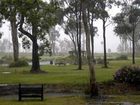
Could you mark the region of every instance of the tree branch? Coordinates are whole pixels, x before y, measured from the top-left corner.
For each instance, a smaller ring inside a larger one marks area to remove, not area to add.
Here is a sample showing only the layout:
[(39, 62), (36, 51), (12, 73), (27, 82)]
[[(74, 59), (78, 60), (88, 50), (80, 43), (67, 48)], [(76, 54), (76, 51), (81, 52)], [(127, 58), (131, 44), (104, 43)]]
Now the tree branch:
[(20, 24), (18, 30), (29, 38), (33, 41), (33, 37), (32, 34), (31, 34), (23, 29), (24, 20), (24, 16), (22, 14), (21, 17)]

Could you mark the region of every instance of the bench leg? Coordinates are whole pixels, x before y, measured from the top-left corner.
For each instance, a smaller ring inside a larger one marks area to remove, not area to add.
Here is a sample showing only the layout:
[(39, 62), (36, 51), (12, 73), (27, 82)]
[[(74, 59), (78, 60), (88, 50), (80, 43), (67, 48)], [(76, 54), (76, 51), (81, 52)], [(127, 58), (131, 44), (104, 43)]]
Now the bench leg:
[(41, 101), (45, 100), (44, 99), (43, 95), (42, 97), (41, 95)]
[(18, 100), (21, 101), (21, 84), (19, 84), (18, 91)]
[(42, 85), (42, 89), (41, 87), (42, 91), (41, 96), (41, 101), (45, 100), (44, 99), (44, 93), (43, 95), (44, 91), (43, 93), (44, 88), (43, 87), (43, 83)]
[(22, 99), (20, 95), (19, 94), (19, 99), (17, 100), (21, 101)]

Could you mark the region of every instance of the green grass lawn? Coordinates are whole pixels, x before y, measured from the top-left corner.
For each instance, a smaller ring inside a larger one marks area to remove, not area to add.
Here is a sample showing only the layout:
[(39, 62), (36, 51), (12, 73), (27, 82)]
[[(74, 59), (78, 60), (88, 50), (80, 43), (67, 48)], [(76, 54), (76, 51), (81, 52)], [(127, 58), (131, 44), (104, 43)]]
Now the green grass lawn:
[[(36, 83), (53, 84), (68, 84), (73, 85), (78, 84), (82, 85), (83, 84), (87, 84), (89, 80), (89, 75), (88, 66), (83, 66), (83, 70), (76, 70), (77, 66), (73, 65), (61, 66), (57, 66), (45, 65), (47, 66), (42, 66), (41, 69), (48, 72), (49, 73), (41, 74), (33, 74), (29, 73), (30, 67), (18, 68), (12, 68), (4, 67), (0, 67), (0, 83), (8, 83), (12, 84), (21, 83)], [(122, 66), (131, 64), (131, 61), (129, 60), (125, 60), (127, 61), (111, 61), (109, 65), (109, 68), (105, 69), (106, 68), (102, 68), (102, 65), (96, 65), (95, 69), (96, 71), (96, 76), (97, 82), (102, 82), (106, 81), (111, 80), (113, 79), (113, 75), (117, 69), (118, 69)], [(5, 74), (2, 72), (12, 72), (9, 74)], [(136, 61), (139, 62), (139, 60)]]
[[(54, 84), (86, 84), (88, 82), (89, 76), (88, 67), (86, 66), (83, 67), (83, 70), (76, 70), (77, 66), (72, 65), (66, 66), (60, 66), (62, 67), (56, 66), (50, 66), (46, 65), (48, 66), (43, 66), (42, 69), (43, 70), (47, 71), (49, 73), (43, 74), (30, 74), (29, 72), (30, 68), (29, 67), (25, 68), (7, 68), (1, 67), (0, 74), (0, 83), (37, 83)], [(113, 76), (112, 76), (116, 70), (117, 69), (112, 68), (112, 67), (108, 69), (104, 69), (99, 66), (97, 66), (96, 69), (96, 73), (97, 81), (99, 82), (104, 81), (111, 80)], [(3, 74), (4, 71), (11, 72), (10, 74)]]
[[(41, 83), (48, 84), (67, 85), (71, 86), (76, 85), (83, 85), (88, 83), (89, 81), (89, 75), (88, 66), (83, 66), (83, 70), (76, 70), (77, 66), (73, 65), (61, 66), (55, 66), (48, 65), (44, 66), (41, 66), (41, 69), (45, 71), (47, 71), (47, 73), (43, 74), (31, 74), (29, 73), (30, 67), (16, 68), (0, 67), (0, 83), (16, 84), (21, 83)], [(43, 102), (34, 100), (31, 100), (19, 102), (17, 101), (17, 97), (15, 98), (4, 98), (0, 97), (0, 103), (2, 103), (2, 105), (89, 105), (86, 103), (89, 103), (96, 104), (96, 100), (91, 100), (81, 96), (69, 96), (65, 97), (45, 97), (45, 99)], [(131, 61), (130, 60), (122, 61), (124, 60), (120, 61), (110, 61), (109, 66), (110, 67), (106, 69), (101, 67), (103, 66), (101, 65), (96, 65), (95, 69), (96, 71), (96, 76), (97, 82), (103, 82), (111, 80), (113, 80), (113, 74), (114, 74), (116, 70), (125, 65), (127, 65), (131, 64)], [(140, 103), (140, 95), (119, 95), (116, 97), (110, 97), (104, 100), (106, 101), (101, 105), (121, 105), (119, 104), (105, 103), (108, 102), (125, 102)], [(137, 60), (137, 64), (140, 64), (140, 60), (138, 58)], [(3, 72), (12, 72), (9, 74), (3, 74)]]

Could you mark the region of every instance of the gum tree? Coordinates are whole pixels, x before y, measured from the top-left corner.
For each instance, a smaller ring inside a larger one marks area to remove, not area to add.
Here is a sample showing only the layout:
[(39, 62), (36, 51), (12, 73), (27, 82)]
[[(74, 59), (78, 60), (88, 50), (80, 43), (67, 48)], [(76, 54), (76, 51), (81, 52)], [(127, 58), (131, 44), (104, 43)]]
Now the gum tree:
[[(88, 2), (85, 0), (80, 0), (82, 4), (82, 19), (83, 23), (86, 36), (86, 50), (88, 63), (89, 69), (90, 87), (89, 85), (90, 95), (91, 97), (99, 95), (98, 94), (98, 88), (96, 82), (95, 71), (94, 64), (91, 52), (91, 48), (90, 43), (91, 45), (91, 38), (90, 40), (91, 36), (90, 25), (89, 26), (90, 21), (88, 12), (90, 7), (91, 7), (92, 2), (93, 4), (92, 0), (91, 0)], [(96, 2), (93, 2), (97, 4), (97, 0)], [(94, 5), (95, 7), (95, 4)]]
[(54, 25), (55, 25), (57, 21), (56, 16), (56, 12), (58, 8), (56, 3), (52, 2), (47, 3), (40, 0), (35, 0), (31, 1), (27, 0), (22, 0), (18, 2), (19, 10), (19, 17), (20, 23), (19, 21), (19, 26), (18, 30), (23, 34), (23, 38), (25, 35), (32, 43), (32, 65), (31, 72), (35, 73), (42, 72), (40, 68), (39, 59), (39, 47), (40, 49), (38, 42), (39, 40), (43, 43), (41, 47), (42, 50), (46, 49), (47, 51), (49, 47), (48, 39), (47, 41), (46, 33), (48, 33), (50, 28)]
[(11, 30), (12, 39), (13, 45), (13, 57), (15, 62), (18, 61), (19, 57), (19, 49), (18, 38), (17, 33), (18, 35), (17, 28), (18, 24), (17, 23), (17, 18), (16, 17), (18, 12), (17, 11), (17, 5), (16, 4), (17, 0), (1, 0), (0, 3), (0, 13), (3, 17), (3, 19), (8, 20), (10, 22)]
[(121, 6), (123, 6), (121, 13), (117, 14), (113, 19), (116, 24), (114, 31), (121, 37), (123, 38), (127, 38), (132, 41), (132, 64), (135, 64), (135, 49), (136, 43), (139, 39), (139, 32), (138, 28), (140, 24), (139, 25), (140, 21), (140, 9), (133, 5), (125, 3), (126, 4)]

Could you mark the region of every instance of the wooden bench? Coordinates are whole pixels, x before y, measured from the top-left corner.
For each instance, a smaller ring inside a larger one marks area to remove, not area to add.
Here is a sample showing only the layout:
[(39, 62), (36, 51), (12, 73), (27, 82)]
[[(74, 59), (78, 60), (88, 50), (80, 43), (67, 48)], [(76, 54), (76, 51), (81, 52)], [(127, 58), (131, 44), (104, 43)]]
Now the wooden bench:
[(44, 97), (43, 96), (43, 84), (19, 84), (18, 91), (19, 89), (19, 94), (18, 92), (19, 97), (19, 101), (21, 101), (23, 97), (24, 98), (40, 98), (43, 102)]

